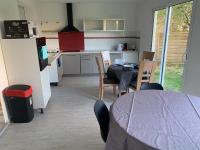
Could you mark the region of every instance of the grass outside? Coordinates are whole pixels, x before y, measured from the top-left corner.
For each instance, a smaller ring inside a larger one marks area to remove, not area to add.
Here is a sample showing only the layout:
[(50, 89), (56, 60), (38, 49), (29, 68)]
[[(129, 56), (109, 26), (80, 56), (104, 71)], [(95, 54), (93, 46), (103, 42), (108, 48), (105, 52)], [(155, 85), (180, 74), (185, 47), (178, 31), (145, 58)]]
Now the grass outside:
[[(164, 87), (166, 90), (181, 91), (183, 85), (182, 81), (183, 69), (182, 65), (170, 65), (166, 66), (165, 76)], [(155, 82), (159, 82), (159, 68), (158, 66), (155, 72)]]

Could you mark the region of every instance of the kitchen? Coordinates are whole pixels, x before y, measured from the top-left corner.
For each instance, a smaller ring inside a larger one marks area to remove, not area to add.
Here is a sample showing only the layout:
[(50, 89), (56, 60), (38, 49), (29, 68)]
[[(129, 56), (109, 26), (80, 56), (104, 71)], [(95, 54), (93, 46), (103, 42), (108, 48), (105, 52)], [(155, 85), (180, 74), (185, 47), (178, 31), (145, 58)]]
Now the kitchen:
[[(51, 85), (58, 86), (60, 81), (62, 83), (62, 77), (75, 76), (94, 76), (98, 75), (97, 65), (94, 57), (100, 55), (100, 52), (106, 50), (110, 51), (111, 59), (113, 63), (117, 60), (122, 60), (131, 63), (137, 63), (139, 56), (138, 48), (139, 40), (138, 32), (136, 30), (136, 25), (135, 21), (129, 18), (135, 13), (135, 10), (127, 4), (123, 4), (129, 9), (132, 14), (126, 13), (122, 14), (120, 13), (112, 15), (113, 11), (116, 11), (121, 8), (119, 4), (115, 4), (115, 8), (112, 4), (86, 3), (79, 3), (69, 4), (58, 2), (48, 2), (41, 1), (33, 4), (33, 2), (28, 3), (22, 0), (18, 2), (19, 16), (20, 20), (34, 20), (30, 22), (30, 27), (33, 38), (29, 39), (10, 39), (9, 35), (6, 40), (5, 37), (6, 32), (2, 32), (2, 47), (7, 71), (9, 84), (25, 83), (31, 85), (36, 89), (33, 95), (34, 99), (44, 99), (34, 103), (34, 109), (41, 109), (42, 114), (44, 107), (45, 109), (51, 96), (51, 91), (48, 85), (48, 79)], [(37, 62), (36, 49), (39, 49), (33, 43), (37, 37), (45, 37), (46, 48), (48, 51), (48, 71), (42, 73), (41, 65), (38, 69)], [(91, 16), (91, 13), (86, 11), (89, 8), (98, 8), (100, 7), (106, 9), (107, 13), (100, 10)], [(32, 67), (23, 62), (18, 61), (22, 56), (20, 53), (24, 53), (24, 62), (32, 62)], [(17, 48), (22, 50), (19, 54), (20, 55), (15, 55), (12, 51)], [(26, 52), (26, 49), (35, 50), (34, 52)], [(23, 66), (28, 69), (23, 70), (19, 69)], [(66, 25), (70, 27), (62, 32), (63, 28), (67, 28)], [(15, 77), (17, 72), (19, 72), (18, 77)], [(67, 46), (65, 41), (70, 41), (73, 43), (67, 42)], [(39, 11), (33, 11), (34, 8)], [(18, 67), (12, 67), (18, 64)], [(47, 79), (47, 76), (49, 70), (49, 76)], [(76, 34), (80, 34), (77, 38)], [(31, 59), (31, 54), (34, 56)], [(39, 79), (36, 82), (35, 78)], [(114, 10), (110, 10), (111, 7)], [(3, 31), (3, 24), (2, 27), (2, 31)], [(37, 14), (39, 12), (42, 14)]]
[[(111, 55), (112, 62), (115, 62), (115, 59), (124, 59), (124, 61), (131, 63), (138, 63), (138, 52), (136, 49), (136, 45), (140, 38), (134, 35), (131, 36), (125, 35), (127, 31), (125, 29), (127, 20), (123, 19), (85, 19), (82, 24), (83, 24), (84, 35), (81, 35), (81, 45), (78, 45), (78, 40), (73, 40), (72, 33), (70, 33), (70, 36), (68, 35), (69, 40), (65, 39), (64, 34), (62, 37), (62, 31), (58, 34), (52, 32), (53, 28), (50, 29), (51, 23), (47, 22), (42, 25), (43, 34), (47, 37), (47, 45), (50, 52), (56, 55), (57, 51), (61, 50), (62, 57), (63, 71), (64, 76), (71, 75), (93, 75), (98, 73), (97, 66), (95, 62), (95, 56), (99, 54), (102, 50), (109, 50)], [(118, 43), (128, 43), (128, 48), (126, 44), (125, 51), (122, 52), (122, 48), (119, 47), (124, 45)], [(68, 12), (67, 14), (71, 14), (66, 18), (73, 18), (71, 16), (73, 11), (71, 9), (71, 13)], [(67, 45), (65, 42), (63, 45), (62, 41), (73, 41)], [(74, 32), (72, 29), (68, 28), (65, 32)], [(73, 19), (68, 20), (73, 26)], [(121, 22), (120, 27), (115, 25)], [(73, 29), (76, 31), (78, 31), (77, 29)], [(74, 37), (77, 39), (79, 37)], [(57, 22), (58, 24), (61, 22)], [(82, 34), (83, 32), (79, 32)], [(72, 45), (72, 47), (68, 47)], [(107, 26), (106, 24), (107, 21)], [(74, 33), (77, 34), (79, 33)]]
[[(119, 9), (121, 4), (116, 4), (116, 7), (107, 4), (89, 3), (86, 5), (83, 3), (74, 3), (71, 12), (73, 16), (71, 20), (79, 30), (83, 33), (81, 38), (82, 42), (81, 48), (76, 48), (69, 49), (59, 48), (63, 46), (59, 41), (59, 36), (58, 32), (62, 30), (70, 21), (67, 21), (70, 17), (65, 4), (66, 3), (54, 2), (49, 3), (45, 2), (36, 3), (36, 9), (40, 10), (40, 11), (33, 11), (32, 3), (28, 3), (22, 0), (17, 3), (19, 11), (19, 18), (16, 16), (4, 17), (1, 26), (2, 35), (1, 44), (5, 65), (7, 77), (5, 86), (1, 88), (2, 90), (9, 85), (18, 84), (27, 84), (33, 86), (33, 108), (42, 113), (46, 113), (46, 107), (48, 107), (49, 100), (51, 100), (52, 94), (50, 84), (56, 88), (56, 86), (62, 85), (62, 78), (81, 76), (98, 76), (98, 71), (95, 56), (100, 55), (100, 52), (106, 50), (110, 51), (111, 59), (113, 63), (117, 59), (122, 59), (127, 62), (137, 63), (139, 54), (138, 51), (139, 37), (137, 33), (134, 29), (130, 29), (130, 26), (135, 27), (135, 22), (127, 18), (133, 16), (129, 14), (119, 15), (112, 15), (112, 11), (116, 11)], [(3, 23), (4, 20), (17, 20), (20, 18), (22, 20), (31, 20), (30, 24), (31, 36), (34, 38), (12, 39), (9, 37), (5, 38), (6, 34)], [(46, 45), (46, 50), (48, 50), (48, 64), (45, 63), (44, 68), (41, 68), (41, 64), (38, 60), (37, 51), (39, 52), (38, 45), (36, 45), (37, 41), (37, 37), (45, 37), (45, 42), (42, 46)], [(87, 7), (100, 7), (108, 10), (105, 14), (91, 16), (89, 11), (85, 18), (83, 12), (86, 12)], [(5, 129), (10, 121), (6, 110), (5, 103), (3, 100), (2, 103), (5, 123), (6, 121)], [(123, 4), (129, 8), (132, 13), (135, 13), (135, 10), (127, 4)], [(18, 53), (13, 53), (13, 49), (18, 49)], [(98, 94), (92, 94), (93, 97), (98, 97)], [(14, 3), (8, 1), (9, 5), (14, 5)], [(52, 13), (52, 8), (56, 10)], [(41, 15), (36, 14), (41, 11)], [(75, 42), (72, 46), (77, 46)], [(111, 11), (110, 8), (116, 9)], [(80, 15), (76, 13), (80, 11)], [(78, 19), (72, 19), (74, 18), (80, 18)], [(127, 51), (122, 51), (123, 49)]]
[[(59, 29), (51, 28), (51, 24), (53, 27), (53, 23), (47, 21), (47, 22), (42, 23), (42, 33), (47, 39), (47, 46), (49, 50), (51, 56), (55, 55), (57, 56), (56, 52), (60, 52), (62, 59), (63, 76), (72, 75), (93, 75), (98, 73), (97, 66), (95, 62), (95, 56), (99, 54), (102, 50), (109, 50), (111, 55), (112, 62), (115, 62), (115, 59), (123, 59), (127, 62), (132, 63), (138, 63), (138, 51), (136, 50), (136, 46), (140, 38), (134, 35), (125, 35), (127, 31), (125, 29), (127, 20), (123, 19), (85, 19), (82, 23), (84, 34), (81, 38), (81, 45), (76, 44), (79, 42), (70, 39), (67, 41), (73, 41), (68, 45), (64, 45), (60, 42), (66, 40), (59, 40), (59, 34), (62, 34), (62, 31), (58, 34), (52, 31)], [(122, 52), (122, 49), (118, 48), (117, 45), (121, 46), (123, 42), (128, 44), (125, 49), (126, 51)], [(121, 20), (121, 29), (117, 29), (116, 24)], [(73, 23), (73, 19), (67, 21)], [(71, 33), (70, 37), (65, 37), (67, 38), (72, 38), (72, 33)], [(107, 31), (105, 24), (107, 20)], [(73, 15), (71, 9), (71, 13), (66, 13)], [(66, 18), (72, 18), (70, 15)], [(71, 31), (69, 27), (69, 31), (73, 32), (73, 28)], [(70, 45), (75, 45), (71, 47), (67, 47)], [(58, 20), (57, 24), (61, 23)], [(65, 38), (64, 36), (60, 38)], [(79, 32), (82, 34), (83, 32)], [(74, 38), (78, 39), (77, 37)], [(119, 49), (119, 51), (116, 50)]]

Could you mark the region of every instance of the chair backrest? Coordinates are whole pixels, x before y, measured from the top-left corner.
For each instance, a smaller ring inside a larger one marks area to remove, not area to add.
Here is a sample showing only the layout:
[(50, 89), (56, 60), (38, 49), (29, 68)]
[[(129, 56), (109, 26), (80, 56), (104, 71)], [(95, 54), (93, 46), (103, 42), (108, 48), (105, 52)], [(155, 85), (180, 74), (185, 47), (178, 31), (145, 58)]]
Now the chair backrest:
[(141, 86), (140, 90), (164, 90), (164, 89), (161, 84), (157, 83), (143, 83)]
[(141, 61), (139, 66), (139, 70), (137, 80), (136, 90), (140, 90), (141, 84), (144, 83), (151, 83), (153, 80), (154, 71), (156, 66), (156, 62), (155, 61), (151, 61), (143, 60), (145, 61)]
[(100, 75), (104, 74), (104, 70), (102, 58), (97, 56), (95, 56), (96, 62), (97, 63), (98, 71)]
[(95, 56), (96, 61), (99, 74), (99, 80), (100, 84), (103, 84), (104, 74), (105, 74), (103, 64), (102, 58), (97, 56)]
[(147, 51), (143, 51), (143, 53), (142, 60), (146, 60), (153, 61), (155, 53), (156, 52)]
[(106, 106), (103, 101), (98, 100), (94, 105), (94, 112), (98, 121), (100, 127), (101, 135), (102, 138), (104, 142), (106, 142), (109, 130), (109, 122), (110, 120), (108, 108)]
[(111, 64), (110, 52), (108, 51), (102, 51), (101, 54), (102, 59), (104, 68), (104, 72), (106, 73), (108, 68)]

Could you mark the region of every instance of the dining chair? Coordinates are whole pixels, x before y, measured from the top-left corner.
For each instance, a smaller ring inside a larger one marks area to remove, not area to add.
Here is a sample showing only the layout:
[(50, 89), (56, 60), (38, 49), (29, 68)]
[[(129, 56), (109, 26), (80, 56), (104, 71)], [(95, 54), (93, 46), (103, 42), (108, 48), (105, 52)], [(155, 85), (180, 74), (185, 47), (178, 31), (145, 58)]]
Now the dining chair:
[(101, 51), (101, 55), (103, 63), (104, 71), (106, 73), (109, 66), (112, 64), (110, 56), (110, 52), (108, 51)]
[(155, 69), (156, 65), (156, 62), (154, 61), (142, 60), (144, 61), (141, 61), (139, 65), (139, 69), (137, 79), (136, 81), (132, 81), (130, 85), (130, 89), (131, 87), (132, 89), (137, 91), (140, 90), (142, 84), (145, 83), (152, 83)]
[(142, 60), (146, 60), (153, 61), (155, 53), (156, 52), (147, 51), (143, 51), (143, 53)]
[(113, 93), (116, 94), (116, 86), (119, 84), (118, 81), (108, 79), (105, 74), (103, 67), (103, 64), (101, 59), (103, 58), (97, 56), (95, 57), (98, 69), (99, 75), (99, 98), (101, 101), (104, 95), (104, 88), (107, 86), (113, 86)]
[(143, 83), (141, 86), (140, 90), (164, 90), (163, 86), (161, 84), (157, 83)]
[(94, 105), (94, 112), (100, 127), (100, 130), (101, 136), (104, 142), (106, 142), (109, 130), (109, 120), (110, 122), (109, 112), (108, 108), (106, 106), (103, 101), (97, 100)]

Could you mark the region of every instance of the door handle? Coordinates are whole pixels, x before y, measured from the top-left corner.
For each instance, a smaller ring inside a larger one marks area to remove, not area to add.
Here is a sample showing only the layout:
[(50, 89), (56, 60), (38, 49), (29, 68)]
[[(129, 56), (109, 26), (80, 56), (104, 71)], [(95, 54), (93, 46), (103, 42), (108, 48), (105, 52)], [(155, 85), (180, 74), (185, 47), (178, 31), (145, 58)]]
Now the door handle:
[(186, 62), (188, 58), (187, 53), (187, 49), (186, 51), (183, 55), (182, 58), (184, 64)]

